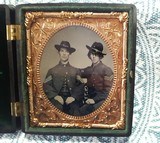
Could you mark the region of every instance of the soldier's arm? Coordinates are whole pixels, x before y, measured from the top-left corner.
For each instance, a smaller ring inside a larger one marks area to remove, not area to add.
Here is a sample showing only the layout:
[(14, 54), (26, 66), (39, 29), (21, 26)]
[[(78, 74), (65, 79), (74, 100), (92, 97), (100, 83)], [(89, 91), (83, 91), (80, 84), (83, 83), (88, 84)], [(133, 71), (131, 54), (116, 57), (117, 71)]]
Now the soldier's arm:
[(84, 82), (81, 76), (80, 69), (77, 69), (76, 78), (76, 84), (74, 85), (76, 85), (72, 90), (71, 97), (72, 97), (77, 100), (78, 100), (78, 101), (82, 99), (84, 95), (83, 94), (84, 86)]
[(80, 69), (80, 74), (81, 78), (87, 78), (88, 74), (90, 74), (89, 71), (89, 67), (85, 67), (87, 68)]
[(76, 72), (76, 85), (78, 85), (82, 83), (84, 83), (84, 82), (81, 75), (81, 69), (77, 69)]
[(54, 86), (52, 80), (52, 76), (48, 71), (48, 73), (45, 80), (43, 84), (43, 88), (45, 93), (49, 99), (51, 99), (58, 95), (57, 91)]
[(96, 102), (101, 101), (106, 99), (112, 86), (113, 80), (113, 71), (108, 67), (107, 67), (103, 69), (103, 75), (104, 81), (103, 85), (104, 83), (103, 87), (104, 85), (104, 90), (101, 92), (97, 93), (97, 96), (96, 96), (92, 99)]
[(113, 82), (114, 75), (113, 74), (113, 70), (112, 72), (111, 68), (108, 67), (104, 69), (104, 86), (105, 88), (107, 93), (109, 93), (110, 90), (112, 86)]

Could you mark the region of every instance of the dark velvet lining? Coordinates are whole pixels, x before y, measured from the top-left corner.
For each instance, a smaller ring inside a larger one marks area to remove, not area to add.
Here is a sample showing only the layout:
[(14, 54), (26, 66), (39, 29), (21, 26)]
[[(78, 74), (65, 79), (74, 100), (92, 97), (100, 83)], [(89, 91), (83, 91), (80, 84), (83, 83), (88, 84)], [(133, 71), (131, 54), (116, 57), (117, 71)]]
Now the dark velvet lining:
[[(11, 84), (15, 81), (10, 81), (15, 79), (13, 79), (13, 74), (11, 68), (13, 69), (12, 61), (9, 61), (13, 59), (12, 58), (11, 51), (7, 48), (12, 48), (8, 46), (6, 38), (6, 23), (7, 25), (10, 19), (8, 16), (10, 16), (8, 7), (4, 6), (0, 6), (0, 83), (1, 81), (0, 90), (1, 99), (0, 102), (0, 132), (9, 132), (14, 130), (12, 129), (16, 126), (13, 123), (13, 119), (11, 115), (10, 105), (11, 101), (11, 96), (13, 96), (14, 91), (11, 89), (14, 89), (14, 85)], [(6, 21), (7, 18), (7, 23)], [(7, 12), (7, 16), (6, 14)]]

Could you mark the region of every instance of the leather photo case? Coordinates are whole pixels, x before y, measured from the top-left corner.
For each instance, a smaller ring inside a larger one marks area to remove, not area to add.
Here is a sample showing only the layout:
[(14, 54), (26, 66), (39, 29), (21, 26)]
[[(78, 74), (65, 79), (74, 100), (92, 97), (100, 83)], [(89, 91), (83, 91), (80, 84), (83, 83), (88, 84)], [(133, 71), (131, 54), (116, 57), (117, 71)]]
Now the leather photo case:
[(2, 96), (0, 112), (0, 122), (1, 132), (13, 132), (19, 129), (26, 133), (42, 134), (75, 135), (115, 136), (127, 136), (131, 135), (132, 125), (134, 91), (135, 67), (136, 35), (136, 6), (129, 4), (108, 4), (104, 3), (100, 4), (94, 3), (56, 3), (52, 4), (30, 4), (18, 5), (15, 7), (4, 5), (0, 5), (0, 37), (1, 53), (0, 59), (1, 92)]

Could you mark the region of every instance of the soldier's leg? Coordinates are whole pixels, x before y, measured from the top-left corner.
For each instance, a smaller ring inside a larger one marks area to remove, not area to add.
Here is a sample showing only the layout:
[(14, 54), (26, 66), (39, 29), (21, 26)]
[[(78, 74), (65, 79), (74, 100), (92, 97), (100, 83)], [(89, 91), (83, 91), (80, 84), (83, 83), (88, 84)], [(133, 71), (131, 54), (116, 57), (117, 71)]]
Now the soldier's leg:
[(93, 105), (94, 110), (98, 109), (103, 103), (105, 101), (103, 100), (101, 101), (100, 101), (97, 103)]
[(58, 102), (58, 101), (53, 98), (53, 99), (50, 100), (53, 105), (60, 110), (63, 111), (63, 105)]
[(70, 105), (69, 103), (70, 111), (69, 109), (69, 114), (75, 116), (79, 116), (80, 114), (79, 107), (79, 103), (76, 101), (72, 102)]
[(80, 106), (79, 112), (80, 110), (80, 114), (81, 116), (89, 114), (92, 112), (93, 112), (94, 108), (93, 105), (89, 104), (84, 104), (81, 108)]

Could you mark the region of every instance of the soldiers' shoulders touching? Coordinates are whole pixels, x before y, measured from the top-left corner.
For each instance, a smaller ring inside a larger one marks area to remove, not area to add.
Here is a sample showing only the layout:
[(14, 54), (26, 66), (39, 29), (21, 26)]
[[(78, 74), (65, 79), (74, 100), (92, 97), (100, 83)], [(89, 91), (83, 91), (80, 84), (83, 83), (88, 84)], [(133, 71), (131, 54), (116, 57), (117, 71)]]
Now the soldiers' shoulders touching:
[(91, 69), (91, 66), (88, 66), (88, 67), (81, 69), (81, 73), (90, 73)]

